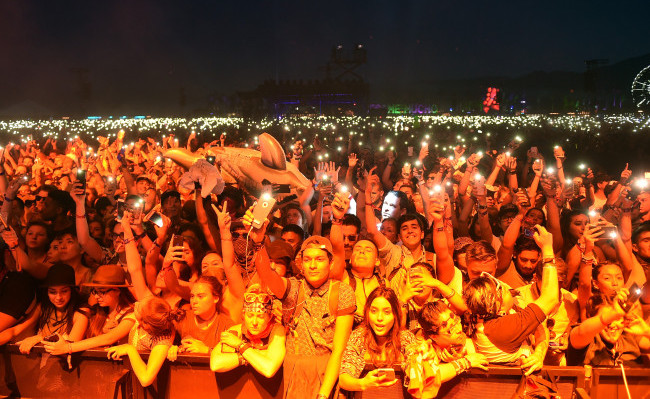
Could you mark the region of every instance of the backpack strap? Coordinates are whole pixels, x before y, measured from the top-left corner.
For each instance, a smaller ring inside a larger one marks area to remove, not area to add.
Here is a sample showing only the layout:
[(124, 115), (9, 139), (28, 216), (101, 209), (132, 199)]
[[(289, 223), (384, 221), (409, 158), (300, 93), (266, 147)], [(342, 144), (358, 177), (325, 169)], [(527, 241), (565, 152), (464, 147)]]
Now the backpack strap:
[(356, 291), (356, 280), (351, 270), (352, 269), (346, 269), (346, 270), (348, 277), (350, 287), (354, 290), (352, 291)]

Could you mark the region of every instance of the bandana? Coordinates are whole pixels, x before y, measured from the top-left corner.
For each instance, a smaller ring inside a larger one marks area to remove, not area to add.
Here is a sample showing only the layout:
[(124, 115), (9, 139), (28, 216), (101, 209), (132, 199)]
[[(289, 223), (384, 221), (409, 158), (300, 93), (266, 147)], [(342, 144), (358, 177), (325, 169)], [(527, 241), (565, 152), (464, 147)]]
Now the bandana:
[(255, 266), (253, 260), (255, 252), (254, 249), (254, 245), (252, 242), (248, 242), (248, 251), (247, 248), (247, 240), (246, 236), (242, 235), (233, 241), (233, 245), (235, 254), (236, 261), (242, 270), (246, 271), (244, 272), (252, 274), (255, 270)]
[(270, 313), (273, 307), (272, 303), (252, 302), (244, 302), (243, 306), (243, 310), (245, 313), (250, 312), (266, 313)]

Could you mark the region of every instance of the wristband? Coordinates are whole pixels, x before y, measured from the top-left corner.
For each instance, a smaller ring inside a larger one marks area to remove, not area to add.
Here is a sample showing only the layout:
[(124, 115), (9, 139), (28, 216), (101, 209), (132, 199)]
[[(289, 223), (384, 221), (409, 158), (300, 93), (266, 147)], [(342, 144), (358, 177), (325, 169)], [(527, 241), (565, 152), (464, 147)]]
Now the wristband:
[(440, 227), (436, 227), (435, 230), (437, 232), (444, 232), (445, 228), (444, 226)]
[(478, 206), (477, 206), (479, 210), (486, 210), (488, 208), (487, 205), (484, 205), (478, 204)]
[(153, 245), (159, 247), (157, 248), (161, 248), (161, 246), (162, 245), (158, 244), (157, 240), (153, 240), (152, 243)]
[(77, 219), (85, 219), (87, 217), (85, 213), (84, 215), (75, 215)]
[(131, 237), (133, 238), (128, 238), (123, 240), (123, 245), (125, 245), (125, 246), (130, 243), (135, 241), (136, 240), (135, 237)]
[(631, 213), (633, 209), (634, 208), (630, 207), (628, 208), (621, 208), (621, 210), (625, 213)]
[(342, 225), (343, 219), (341, 219), (333, 218), (332, 221), (332, 225)]
[(456, 291), (453, 289), (451, 289), (451, 293), (449, 295), (445, 296), (443, 295), (444, 298), (448, 300), (455, 295), (456, 295)]
[(135, 241), (136, 240), (139, 240), (146, 236), (146, 233), (144, 232), (142, 233), (134, 236)]
[(243, 344), (239, 346), (237, 351), (238, 351), (239, 354), (243, 355), (244, 352), (251, 347), (250, 343), (241, 343)]
[(5, 200), (9, 202), (13, 201), (16, 198), (12, 198), (8, 197), (5, 193), (4, 198)]
[(555, 266), (555, 258), (553, 257), (551, 258), (544, 258), (542, 261), (542, 262), (544, 265), (549, 264), (553, 264), (551, 265)]
[(19, 246), (19, 244), (15, 244), (17, 245), (11, 246), (9, 247), (10, 251), (12, 251), (16, 250)]

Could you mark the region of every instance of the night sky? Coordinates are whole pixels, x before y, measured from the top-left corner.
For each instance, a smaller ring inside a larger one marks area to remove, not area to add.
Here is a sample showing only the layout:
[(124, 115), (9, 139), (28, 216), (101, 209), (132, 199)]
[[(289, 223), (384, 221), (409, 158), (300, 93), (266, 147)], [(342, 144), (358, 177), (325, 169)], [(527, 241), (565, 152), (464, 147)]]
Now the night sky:
[(78, 75), (72, 69), (85, 67), (91, 88), (88, 110), (102, 112), (163, 112), (178, 106), (180, 89), (184, 87), (189, 107), (203, 105), (210, 94), (225, 95), (253, 89), (265, 79), (316, 79), (324, 77), (332, 45), (351, 47), (358, 42), (364, 44), (368, 52), (368, 64), (361, 70), (371, 86), (371, 97), (402, 96), (412, 89), (437, 80), (483, 76), (515, 76), (539, 70), (546, 71), (560, 70), (583, 71), (585, 59), (608, 58), (612, 63), (650, 52), (650, 26), (646, 19), (650, 12), (650, 1), (521, 1), (517, 2), (455, 1), (254, 1), (250, 2), (133, 0), (125, 1), (5, 1), (0, 3), (0, 74), (0, 109), (28, 100), (33, 101), (57, 112), (75, 111), (80, 97)]

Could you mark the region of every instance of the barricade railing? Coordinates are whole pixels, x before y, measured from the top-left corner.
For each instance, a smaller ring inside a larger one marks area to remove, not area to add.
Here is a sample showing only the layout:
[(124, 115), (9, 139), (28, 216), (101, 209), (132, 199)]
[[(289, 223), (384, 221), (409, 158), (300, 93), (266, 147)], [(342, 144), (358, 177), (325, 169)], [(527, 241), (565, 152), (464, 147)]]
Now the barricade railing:
[[(51, 356), (43, 351), (42, 346), (35, 346), (29, 356), (20, 354), (16, 345), (0, 346), (0, 372), (4, 377), (0, 384), (0, 396), (42, 398), (138, 399), (143, 398), (161, 399), (166, 398), (278, 398), (282, 396), (282, 369), (270, 380), (248, 368), (242, 366), (228, 373), (214, 373), (209, 368), (209, 357), (205, 355), (179, 355), (176, 362), (166, 361), (155, 382), (147, 388), (143, 388), (130, 370), (130, 365), (126, 356), (120, 361), (109, 360), (105, 350), (92, 350), (72, 355), (73, 370), (68, 369), (67, 356)], [(473, 370), (443, 384), (437, 397), (442, 398), (470, 398), (474, 399), (511, 398), (523, 375), (520, 369), (511, 367), (490, 366), (488, 371)], [(627, 398), (620, 368), (593, 368), (590, 376), (585, 376), (585, 369), (581, 367), (545, 367), (550, 376), (557, 379), (559, 392), (562, 398), (571, 398), (577, 389), (579, 398)], [(632, 398), (650, 398), (650, 369), (644, 368), (625, 369)], [(357, 398), (379, 398), (384, 399), (405, 397), (402, 389), (368, 391), (351, 395)], [(401, 382), (403, 376), (398, 369), (397, 375)]]

